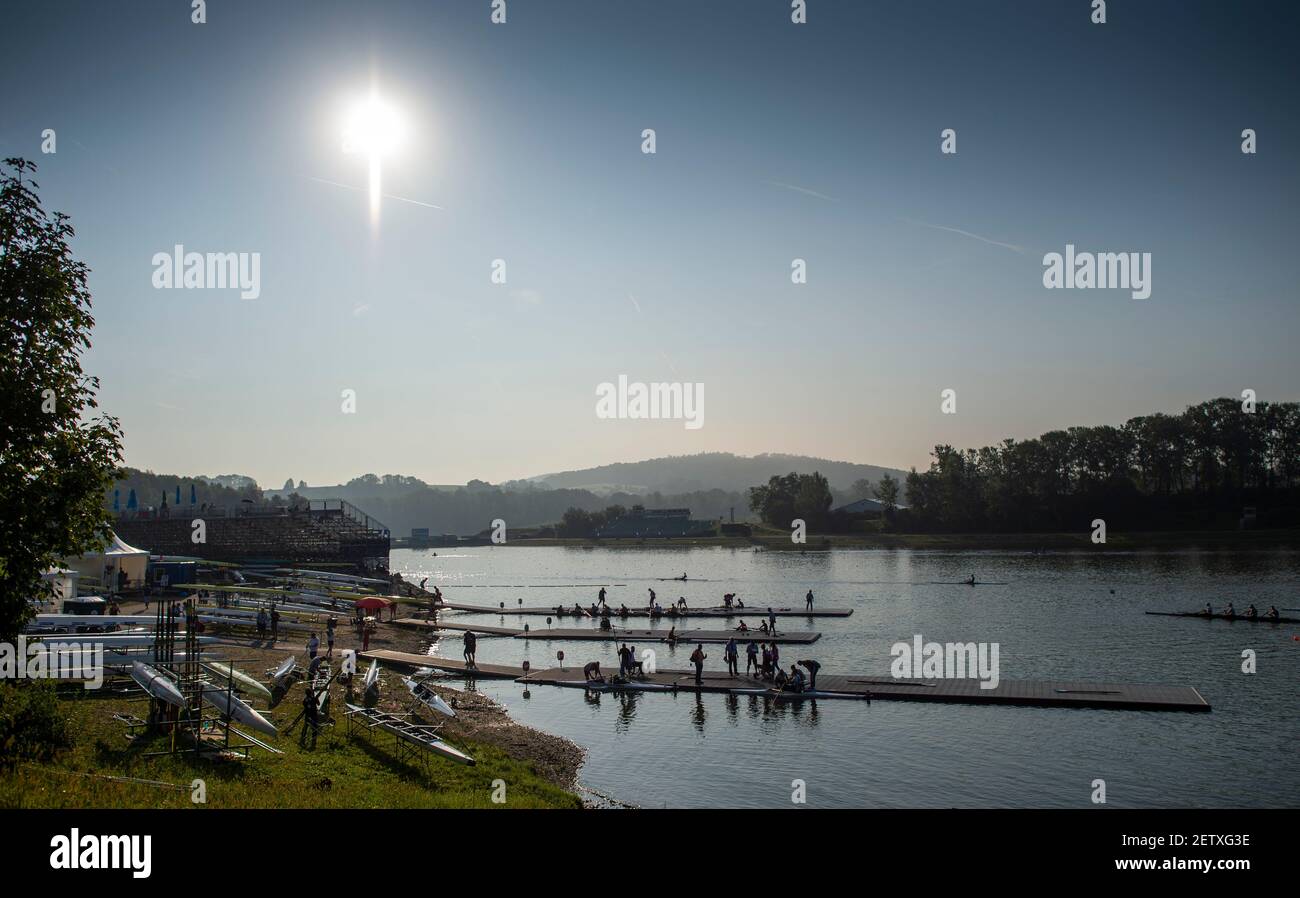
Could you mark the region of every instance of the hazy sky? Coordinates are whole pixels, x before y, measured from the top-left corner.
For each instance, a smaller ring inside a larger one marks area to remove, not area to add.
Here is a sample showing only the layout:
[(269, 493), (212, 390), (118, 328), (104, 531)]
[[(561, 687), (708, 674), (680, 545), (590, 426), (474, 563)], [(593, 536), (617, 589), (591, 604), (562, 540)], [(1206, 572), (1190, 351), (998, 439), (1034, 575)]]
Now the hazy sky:
[[(924, 466), (933, 444), (981, 445), (1074, 424), (1111, 423), (1252, 387), (1262, 399), (1300, 399), (1296, 224), (1299, 176), (1297, 5), (1112, 1), (1105, 26), (1089, 23), (1089, 2), (809, 2), (809, 24), (791, 25), (789, 0), (508, 1), (508, 24), (491, 25), (489, 0), (354, 3), (211, 0), (206, 25), (191, 24), (188, 1), (8, 5), (0, 35), (0, 155), (35, 158), (44, 204), (73, 216), (76, 253), (90, 265), (97, 329), (87, 368), (103, 379), (102, 406), (125, 425), (128, 465), (172, 473), (245, 473), (272, 487), (290, 476), (323, 485), (367, 472), (413, 474), (438, 483), (491, 480), (695, 451), (794, 452), (901, 467)], [(431, 206), (385, 198), (377, 230), (369, 222), (366, 162), (341, 150), (344, 112), (374, 81), (408, 128), (401, 152), (384, 163), (384, 192)], [(1042, 257), (1070, 243), (1082, 251), (1151, 252), (1153, 294), (1143, 301), (1117, 290), (1045, 290)], [(235, 290), (154, 290), (152, 256), (179, 244), (198, 252), (260, 252), (261, 296), (243, 301)], [(704, 425), (596, 418), (596, 386), (618, 379), (704, 383)], [(957, 415), (940, 414), (942, 389), (957, 389)], [(957, 155), (940, 154), (942, 129), (956, 129)], [(1242, 129), (1258, 131), (1258, 154), (1240, 152)], [(791, 284), (792, 259), (807, 260), (808, 284)], [(489, 282), (495, 258), (507, 260), (507, 285)], [(55, 129), (58, 153), (41, 154), (41, 131)], [(641, 153), (644, 128), (657, 130), (657, 154)], [(356, 414), (341, 412), (341, 390), (356, 390)]]

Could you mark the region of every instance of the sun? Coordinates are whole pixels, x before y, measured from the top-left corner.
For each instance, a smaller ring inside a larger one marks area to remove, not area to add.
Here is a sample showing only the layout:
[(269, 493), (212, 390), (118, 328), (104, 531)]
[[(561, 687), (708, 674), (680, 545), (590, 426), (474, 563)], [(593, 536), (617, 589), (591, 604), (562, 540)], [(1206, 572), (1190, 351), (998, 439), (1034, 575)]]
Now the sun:
[(404, 137), (404, 129), (402, 119), (395, 108), (376, 94), (372, 92), (367, 98), (355, 104), (349, 111), (345, 121), (343, 137), (343, 148), (345, 153), (364, 155), (368, 158), (390, 156), (400, 148)]
[(369, 198), (370, 216), (372, 227), (378, 226), (382, 196), (382, 161), (399, 151), (404, 141), (405, 131), (403, 120), (395, 108), (372, 90), (366, 98), (352, 106), (345, 119), (343, 134), (343, 149), (345, 153), (363, 156), (368, 165)]

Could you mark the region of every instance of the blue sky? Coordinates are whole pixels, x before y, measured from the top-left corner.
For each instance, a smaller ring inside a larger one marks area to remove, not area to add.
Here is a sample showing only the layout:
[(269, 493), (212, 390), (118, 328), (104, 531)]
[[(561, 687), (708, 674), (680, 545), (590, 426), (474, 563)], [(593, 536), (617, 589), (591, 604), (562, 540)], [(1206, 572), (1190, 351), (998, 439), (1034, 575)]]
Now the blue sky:
[[(274, 487), (290, 476), (321, 485), (369, 472), (415, 474), (433, 482), (491, 481), (610, 462), (701, 451), (794, 452), (902, 467), (924, 466), (933, 444), (982, 445), (1075, 424), (1111, 423), (1252, 387), (1262, 399), (1300, 399), (1294, 266), (1300, 149), (1295, 109), (1297, 9), (1288, 5), (1113, 1), (1105, 25), (1090, 24), (1088, 2), (810, 2), (808, 25), (791, 25), (786, 0), (610, 3), (508, 0), (508, 24), (491, 25), (489, 2), (210, 2), (207, 25), (191, 25), (187, 2), (59, 3), (6, 11), (0, 58), (8, 90), (0, 110), (0, 154), (36, 159), (44, 204), (72, 215), (78, 253), (91, 267), (97, 329), (86, 367), (103, 379), (102, 407), (123, 419), (129, 465), (176, 473), (245, 472)], [(403, 151), (384, 165), (384, 192), (441, 207), (386, 200), (375, 230), (363, 188), (365, 164), (341, 152), (342, 112), (374, 82), (408, 125)], [(1072, 243), (1082, 250), (1151, 252), (1153, 296), (1137, 302), (1125, 291), (1044, 290), (1042, 256)], [(153, 290), (151, 257), (180, 243), (190, 250), (261, 253), (261, 297), (245, 302), (232, 290)], [(595, 387), (622, 374), (638, 380), (704, 383), (706, 424), (596, 419)], [(939, 414), (942, 389), (958, 390), (958, 414)], [(808, 260), (808, 284), (789, 283), (793, 258)], [(957, 155), (938, 152), (942, 129), (957, 130)], [(1257, 130), (1259, 154), (1240, 153), (1241, 130)], [(508, 284), (489, 283), (494, 258), (507, 260)], [(641, 154), (641, 129), (657, 130), (657, 154)], [(357, 414), (340, 413), (340, 390), (356, 390)], [(57, 131), (57, 154), (39, 152), (44, 128)]]

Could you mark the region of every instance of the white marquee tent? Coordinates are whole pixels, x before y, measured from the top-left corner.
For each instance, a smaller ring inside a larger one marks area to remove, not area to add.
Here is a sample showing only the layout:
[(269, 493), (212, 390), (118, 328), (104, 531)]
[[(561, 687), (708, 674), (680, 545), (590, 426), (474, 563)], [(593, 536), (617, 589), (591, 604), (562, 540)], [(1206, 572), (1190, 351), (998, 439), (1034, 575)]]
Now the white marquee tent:
[(119, 571), (125, 571), (128, 585), (135, 587), (141, 586), (145, 580), (149, 558), (148, 551), (129, 546), (114, 533), (107, 545), (101, 552), (91, 553), (65, 560), (66, 566), (75, 570), (81, 577), (102, 582), (107, 589), (113, 589), (117, 587)]

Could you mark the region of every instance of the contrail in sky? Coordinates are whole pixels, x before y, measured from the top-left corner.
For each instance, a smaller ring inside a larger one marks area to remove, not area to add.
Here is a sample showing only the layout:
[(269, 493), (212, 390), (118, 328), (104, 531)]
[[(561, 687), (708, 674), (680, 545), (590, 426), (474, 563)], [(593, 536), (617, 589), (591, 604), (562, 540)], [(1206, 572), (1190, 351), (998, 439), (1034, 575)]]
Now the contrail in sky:
[[(396, 200), (434, 209), (445, 210), (445, 207), (409, 198), (394, 195), (384, 194), (380, 194), (385, 198)], [(360, 191), (364, 189), (345, 184), (311, 176), (305, 176), (310, 180), (329, 185), (356, 191)]]
[(832, 202), (839, 202), (836, 198), (827, 195), (807, 188), (781, 182), (771, 181), (765, 181), (762, 183), (777, 187), (798, 192)]
[(965, 230), (906, 219), (901, 219), (907, 223), (958, 234), (975, 239), (990, 245), (1006, 248), (1020, 254), (1024, 254), (1025, 250), (1023, 247), (990, 239)]

